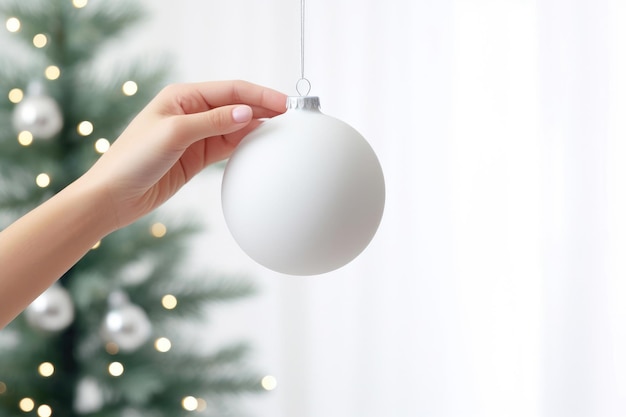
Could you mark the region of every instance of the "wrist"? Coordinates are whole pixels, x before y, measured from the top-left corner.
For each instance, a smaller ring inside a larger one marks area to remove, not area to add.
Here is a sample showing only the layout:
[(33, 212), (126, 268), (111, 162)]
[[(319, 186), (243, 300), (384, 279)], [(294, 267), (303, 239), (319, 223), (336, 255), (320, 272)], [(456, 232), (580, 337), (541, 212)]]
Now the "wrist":
[(75, 222), (85, 231), (86, 235), (97, 241), (119, 228), (116, 211), (112, 209), (112, 201), (107, 187), (83, 176), (81, 177), (59, 193), (56, 197), (66, 200), (64, 204), (71, 210)]

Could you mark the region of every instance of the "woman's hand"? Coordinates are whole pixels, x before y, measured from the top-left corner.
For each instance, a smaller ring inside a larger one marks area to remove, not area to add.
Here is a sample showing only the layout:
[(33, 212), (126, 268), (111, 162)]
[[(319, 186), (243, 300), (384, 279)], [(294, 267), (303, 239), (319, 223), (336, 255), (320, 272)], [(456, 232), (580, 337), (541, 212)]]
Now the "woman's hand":
[(113, 145), (86, 174), (44, 203), (19, 219), (0, 233), (0, 329), (9, 322), (40, 294), (77, 262), (98, 240), (153, 210), (169, 198), (196, 174), (209, 164), (228, 157), (244, 136), (261, 123), (260, 119), (278, 115), (286, 110), (286, 96), (276, 91), (242, 81), (228, 81), (168, 86), (139, 113)]
[(286, 108), (286, 96), (276, 91), (243, 81), (224, 81), (192, 84), (171, 85), (160, 92), (136, 117), (108, 151), (100, 159), (79, 181), (97, 185), (107, 194), (110, 213), (114, 215), (112, 229), (125, 226), (156, 208), (169, 198), (196, 174), (209, 164), (227, 158), (245, 135), (261, 123), (259, 119), (271, 117), (284, 112)]

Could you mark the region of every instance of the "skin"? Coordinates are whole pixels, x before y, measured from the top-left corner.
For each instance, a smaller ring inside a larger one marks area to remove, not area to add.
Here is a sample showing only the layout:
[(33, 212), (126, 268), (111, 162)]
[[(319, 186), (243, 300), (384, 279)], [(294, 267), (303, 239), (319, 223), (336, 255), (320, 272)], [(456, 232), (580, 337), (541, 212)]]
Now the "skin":
[(286, 95), (276, 91), (243, 81), (221, 81), (201, 83), (172, 85), (165, 88), (141, 111), (105, 154), (81, 177), (62, 191), (18, 220), (0, 233), (0, 328), (4, 327), (79, 260), (101, 239), (112, 232), (130, 224), (158, 207), (172, 196), (195, 175), (208, 165), (228, 157), (244, 136), (260, 124), (262, 120), (285, 112)]

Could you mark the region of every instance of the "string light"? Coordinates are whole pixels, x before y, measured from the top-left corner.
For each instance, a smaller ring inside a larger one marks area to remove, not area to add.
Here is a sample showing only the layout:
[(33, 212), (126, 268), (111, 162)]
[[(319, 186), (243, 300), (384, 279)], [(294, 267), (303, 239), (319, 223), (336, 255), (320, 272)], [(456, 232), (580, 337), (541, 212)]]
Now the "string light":
[(102, 154), (109, 150), (110, 146), (111, 146), (109, 141), (105, 138), (100, 138), (94, 143), (94, 147), (96, 151), (97, 152), (101, 154)]
[(18, 88), (14, 88), (9, 91), (8, 97), (10, 102), (14, 104), (21, 102), (24, 96), (24, 94), (22, 90)]
[(151, 227), (151, 234), (156, 238), (162, 238), (167, 233), (167, 229), (165, 225), (162, 223), (154, 223)]
[(49, 186), (51, 182), (51, 179), (49, 175), (45, 173), (40, 173), (42, 174), (37, 175), (35, 182), (41, 188), (45, 188)]
[(183, 398), (181, 402), (182, 406), (182, 408), (186, 410), (187, 411), (196, 411), (198, 407), (198, 399), (192, 396), (188, 396)]
[(83, 8), (88, 4), (88, 0), (73, 0), (72, 3), (74, 7), (78, 9)]
[(177, 304), (177, 299), (174, 295), (168, 294), (163, 296), (161, 301), (164, 308), (170, 310), (176, 308)]
[(32, 144), (33, 142), (33, 136), (31, 132), (27, 131), (23, 131), (18, 134), (18, 143), (23, 146), (28, 146)]
[(268, 391), (271, 391), (277, 388), (277, 380), (274, 376), (268, 375), (264, 377), (263, 377), (261, 381), (261, 384), (262, 388)]
[(106, 352), (111, 355), (115, 355), (119, 353), (119, 347), (116, 343), (112, 342), (108, 342), (107, 344), (106, 342), (105, 348)]
[(44, 72), (45, 76), (48, 80), (57, 80), (60, 76), (61, 72), (59, 67), (55, 65), (51, 65), (46, 68)]
[(51, 407), (45, 404), (43, 404), (39, 406), (37, 410), (37, 415), (40, 417), (49, 417), (52, 415), (52, 411)]
[(33, 45), (38, 48), (42, 48), (46, 46), (48, 39), (46, 35), (44, 34), (36, 34), (33, 38)]
[(9, 32), (14, 33), (19, 31), (21, 27), (21, 23), (19, 19), (15, 17), (11, 17), (7, 19), (6, 23), (6, 27)]
[(49, 362), (44, 362), (39, 365), (38, 370), (39, 374), (44, 377), (49, 377), (53, 375), (55, 370), (53, 364)]
[(35, 405), (34, 401), (30, 398), (26, 397), (20, 400), (19, 405), (20, 410), (24, 412), (29, 412), (33, 410)]
[(115, 377), (118, 377), (122, 375), (124, 371), (124, 369), (123, 365), (119, 362), (111, 362), (109, 365), (108, 370), (109, 374)]
[(168, 338), (164, 337), (159, 337), (161, 338), (156, 339), (154, 345), (156, 350), (163, 353), (167, 352), (171, 349), (172, 345), (170, 340)]
[(207, 407), (207, 403), (204, 399), (200, 398), (197, 398), (198, 405), (196, 409), (196, 411), (200, 412), (205, 410)]
[(122, 86), (122, 92), (127, 96), (132, 96), (136, 94), (138, 90), (138, 86), (136, 82), (132, 81), (126, 81)]
[(77, 128), (77, 132), (82, 136), (87, 136), (93, 133), (94, 128), (92, 123), (88, 121), (83, 121), (78, 124)]

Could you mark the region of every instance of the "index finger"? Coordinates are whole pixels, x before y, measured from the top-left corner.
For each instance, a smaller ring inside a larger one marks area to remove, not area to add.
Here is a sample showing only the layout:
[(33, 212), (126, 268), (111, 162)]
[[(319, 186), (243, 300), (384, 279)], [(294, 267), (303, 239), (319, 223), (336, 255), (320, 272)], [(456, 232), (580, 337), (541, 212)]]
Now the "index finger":
[(202, 98), (207, 108), (199, 108), (198, 103), (191, 101), (185, 103), (181, 103), (184, 112), (188, 114), (233, 104), (245, 104), (255, 109), (255, 117), (257, 112), (263, 114), (276, 114), (285, 113), (287, 95), (272, 89), (245, 81), (239, 80), (233, 80), (231, 81), (213, 81), (187, 84), (188, 88), (198, 93)]

